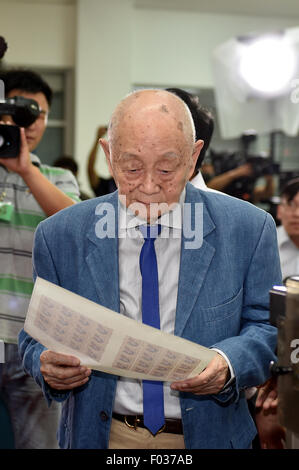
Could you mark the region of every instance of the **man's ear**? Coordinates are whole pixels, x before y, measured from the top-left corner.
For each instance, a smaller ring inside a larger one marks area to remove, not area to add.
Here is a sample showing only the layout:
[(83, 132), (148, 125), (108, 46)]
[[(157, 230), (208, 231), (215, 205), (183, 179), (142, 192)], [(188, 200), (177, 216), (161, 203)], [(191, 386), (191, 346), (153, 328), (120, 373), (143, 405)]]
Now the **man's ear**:
[(200, 140), (196, 141), (193, 148), (192, 157), (192, 167), (190, 170), (190, 177), (193, 175), (197, 161), (204, 144), (204, 142), (203, 140)]
[(109, 144), (107, 140), (105, 139), (99, 139), (99, 142), (105, 154), (106, 160), (110, 174), (113, 178), (114, 177), (111, 162), (111, 158)]

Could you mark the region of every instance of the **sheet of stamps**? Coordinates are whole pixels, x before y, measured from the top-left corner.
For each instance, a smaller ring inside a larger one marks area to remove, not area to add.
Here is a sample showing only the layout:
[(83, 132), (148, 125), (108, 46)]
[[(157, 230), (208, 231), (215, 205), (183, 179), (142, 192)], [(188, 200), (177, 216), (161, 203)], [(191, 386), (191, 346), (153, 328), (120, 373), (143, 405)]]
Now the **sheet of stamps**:
[(171, 382), (191, 377), (201, 372), (211, 360), (216, 353), (210, 349), (135, 321), (47, 281), (37, 277), (29, 306), (25, 323), (25, 331), (48, 349), (78, 357), (82, 364), (97, 370), (117, 375), (140, 379), (145, 379)]

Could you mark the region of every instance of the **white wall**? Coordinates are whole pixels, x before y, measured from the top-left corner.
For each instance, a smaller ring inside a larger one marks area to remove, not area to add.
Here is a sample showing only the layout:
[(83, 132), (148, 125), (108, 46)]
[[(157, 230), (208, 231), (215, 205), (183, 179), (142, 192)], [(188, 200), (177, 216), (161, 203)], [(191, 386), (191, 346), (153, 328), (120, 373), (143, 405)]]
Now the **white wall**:
[(10, 65), (27, 66), (25, 67), (66, 68), (75, 66), (75, 32), (76, 10), (75, 5), (23, 3), (1, 0), (0, 5), (0, 35), (6, 38), (9, 48), (5, 57), (5, 62)]
[[(124, 96), (131, 90), (131, 25), (132, 9), (130, 0), (78, 0), (76, 75), (76, 89), (75, 154), (77, 161), (81, 163), (80, 181), (83, 187), (88, 188), (86, 169), (87, 157), (96, 135), (97, 126), (107, 124), (113, 109), (120, 100)], [(99, 150), (97, 166), (104, 177), (109, 175), (105, 162), (103, 152)]]
[(273, 19), (248, 16), (232, 15), (203, 14), (198, 12), (188, 12), (138, 9), (133, 12), (132, 53), (132, 79), (134, 84), (150, 84), (158, 86), (166, 85), (192, 87), (213, 87), (213, 78), (211, 66), (211, 54), (218, 45), (233, 37), (254, 31), (272, 30), (291, 27), (299, 25), (299, 13), (297, 19)]

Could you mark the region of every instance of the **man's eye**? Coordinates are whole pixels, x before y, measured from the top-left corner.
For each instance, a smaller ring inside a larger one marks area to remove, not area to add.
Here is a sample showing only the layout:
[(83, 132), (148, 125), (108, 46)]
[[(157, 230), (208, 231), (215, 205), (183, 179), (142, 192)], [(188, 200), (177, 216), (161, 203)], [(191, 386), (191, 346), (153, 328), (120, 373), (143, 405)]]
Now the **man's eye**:
[(125, 170), (130, 174), (136, 174), (140, 172), (141, 170), (137, 168), (134, 168), (130, 169)]

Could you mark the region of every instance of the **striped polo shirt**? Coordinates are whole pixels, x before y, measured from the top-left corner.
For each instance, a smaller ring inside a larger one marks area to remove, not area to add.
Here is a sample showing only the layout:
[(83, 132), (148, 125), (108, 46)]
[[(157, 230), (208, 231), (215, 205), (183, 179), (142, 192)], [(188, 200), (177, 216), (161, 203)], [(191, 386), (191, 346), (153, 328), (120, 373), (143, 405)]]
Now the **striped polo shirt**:
[[(23, 325), (27, 311), (33, 287), (32, 270), (32, 250), (34, 233), (37, 225), (47, 217), (21, 177), (16, 173), (7, 171), (5, 167), (0, 164), (0, 196), (4, 193), (3, 203), (10, 202), (14, 205), (10, 222), (0, 218), (0, 339), (10, 343), (16, 343), (18, 334)], [(55, 168), (41, 163), (37, 156), (31, 154), (31, 160), (40, 170), (49, 181), (74, 200), (79, 201), (79, 189), (75, 178), (70, 171), (60, 168)]]

